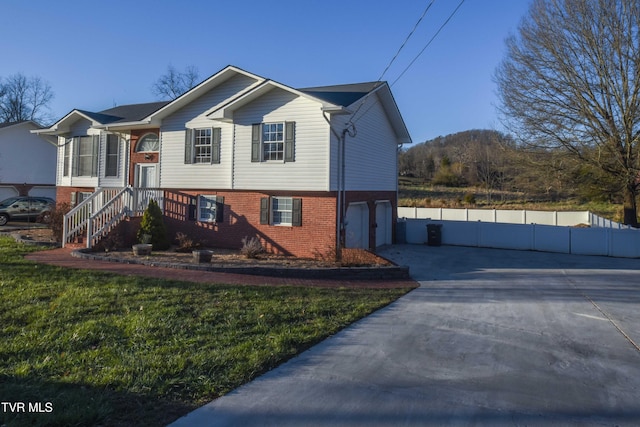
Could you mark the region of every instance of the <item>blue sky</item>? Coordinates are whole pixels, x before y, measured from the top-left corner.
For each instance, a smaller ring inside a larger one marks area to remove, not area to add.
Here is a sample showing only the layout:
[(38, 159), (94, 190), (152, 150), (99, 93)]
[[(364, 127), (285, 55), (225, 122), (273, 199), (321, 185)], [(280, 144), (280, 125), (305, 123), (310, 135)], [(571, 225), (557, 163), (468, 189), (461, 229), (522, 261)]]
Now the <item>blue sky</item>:
[[(0, 0), (3, 22), (0, 28), (0, 38), (3, 42), (0, 78), (19, 72), (29, 76), (40, 76), (51, 84), (56, 96), (50, 107), (56, 119), (75, 108), (97, 111), (124, 104), (154, 101), (151, 86), (170, 64), (180, 70), (192, 65), (197, 66), (202, 80), (230, 64), (295, 88), (377, 80), (431, 0), (416, 0), (270, 0), (201, 1), (197, 0), (113, 0), (106, 2), (79, 0)], [(515, 30), (527, 11), (531, 0), (466, 0), (454, 17), (419, 58), (391, 88), (414, 143), (469, 129), (502, 129), (495, 112), (496, 97), (492, 76), (504, 53), (504, 39)], [(423, 21), (383, 79), (391, 83), (395, 81), (456, 7), (459, 0), (435, 0)]]

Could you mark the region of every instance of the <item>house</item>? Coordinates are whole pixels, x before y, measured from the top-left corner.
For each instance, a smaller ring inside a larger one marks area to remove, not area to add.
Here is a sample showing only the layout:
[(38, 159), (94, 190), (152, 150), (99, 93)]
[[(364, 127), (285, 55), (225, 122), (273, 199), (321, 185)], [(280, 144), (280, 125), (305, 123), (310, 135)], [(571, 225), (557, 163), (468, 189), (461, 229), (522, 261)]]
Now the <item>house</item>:
[(350, 247), (374, 248), (392, 242), (397, 203), (397, 154), (399, 145), (410, 142), (410, 137), (387, 83), (378, 82), (296, 89), (229, 65), (174, 101), (120, 106), (96, 113), (75, 109), (50, 127), (37, 133), (58, 136), (57, 200), (77, 206), (69, 214), (65, 232), (69, 240), (88, 231), (87, 245), (92, 246), (120, 221), (134, 223), (151, 197), (160, 202), (171, 237), (182, 231), (209, 245), (238, 248), (244, 236), (258, 236), (269, 251), (307, 257), (331, 251), (339, 241)]
[(56, 139), (45, 136), (42, 137), (31, 133), (32, 130), (42, 129), (40, 125), (32, 121), (22, 121), (11, 123), (0, 123), (0, 201), (12, 197), (22, 195), (42, 196), (55, 198), (56, 190), (55, 186), (56, 158), (57, 154)]

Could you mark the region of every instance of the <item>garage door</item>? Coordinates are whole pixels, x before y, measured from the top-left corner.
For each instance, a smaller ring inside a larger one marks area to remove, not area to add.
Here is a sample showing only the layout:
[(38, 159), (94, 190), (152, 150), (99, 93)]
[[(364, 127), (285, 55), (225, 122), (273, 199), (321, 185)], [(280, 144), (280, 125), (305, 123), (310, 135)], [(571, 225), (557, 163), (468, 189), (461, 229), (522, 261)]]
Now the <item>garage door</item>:
[(8, 198), (18, 196), (19, 192), (12, 186), (0, 186), (0, 201), (4, 200)]
[(362, 248), (367, 249), (369, 246), (369, 236), (368, 232), (369, 216), (369, 211), (367, 203), (361, 202), (359, 203), (350, 203), (347, 209), (345, 231), (346, 229), (345, 244), (346, 248)]
[(392, 243), (392, 209), (390, 201), (376, 201), (376, 215), (375, 219), (376, 225), (376, 247)]

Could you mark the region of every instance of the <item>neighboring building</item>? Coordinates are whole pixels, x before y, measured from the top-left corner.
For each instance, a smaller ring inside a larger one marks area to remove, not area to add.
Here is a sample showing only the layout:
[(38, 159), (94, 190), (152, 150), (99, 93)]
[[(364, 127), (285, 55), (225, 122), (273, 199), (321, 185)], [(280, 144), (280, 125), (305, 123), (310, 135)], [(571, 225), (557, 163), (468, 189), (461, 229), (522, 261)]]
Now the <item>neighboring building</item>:
[(43, 196), (55, 198), (56, 191), (55, 187), (56, 159), (57, 155), (56, 138), (34, 135), (31, 131), (43, 128), (32, 120), (12, 123), (0, 123), (0, 201), (10, 197), (22, 195)]
[[(90, 246), (104, 233), (101, 223), (110, 228), (121, 217), (138, 215), (150, 197), (159, 199), (170, 233), (185, 232), (209, 245), (239, 247), (244, 236), (258, 236), (269, 250), (299, 256), (312, 256), (335, 248), (339, 234), (340, 212), (344, 209), (346, 232), (343, 236), (348, 247), (372, 248), (392, 242), (397, 203), (397, 145), (410, 142), (410, 137), (387, 83), (379, 82), (300, 89), (295, 89), (229, 65), (174, 101), (117, 107), (97, 113), (74, 110), (40, 134), (58, 136), (57, 200), (78, 205), (67, 228), (68, 234), (85, 232), (81, 210), (92, 216)], [(344, 170), (341, 166), (341, 137), (349, 118), (356, 125), (346, 137)]]

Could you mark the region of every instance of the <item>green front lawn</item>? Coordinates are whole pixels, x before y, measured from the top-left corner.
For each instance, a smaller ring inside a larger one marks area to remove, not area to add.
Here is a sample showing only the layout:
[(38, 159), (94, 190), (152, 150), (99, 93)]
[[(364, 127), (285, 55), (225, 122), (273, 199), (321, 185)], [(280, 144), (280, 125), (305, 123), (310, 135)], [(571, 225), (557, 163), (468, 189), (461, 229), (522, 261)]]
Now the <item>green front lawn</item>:
[[(203, 284), (125, 276), (40, 265), (24, 260), (22, 255), (35, 249), (14, 243), (12, 239), (0, 236), (0, 401), (13, 403), (13, 413), (7, 404), (0, 407), (0, 425), (14, 426), (21, 425), (164, 425), (272, 368), (353, 322), (403, 295), (409, 289), (335, 289), (233, 286), (221, 284)], [(16, 402), (24, 402), (25, 412), (21, 412)]]

